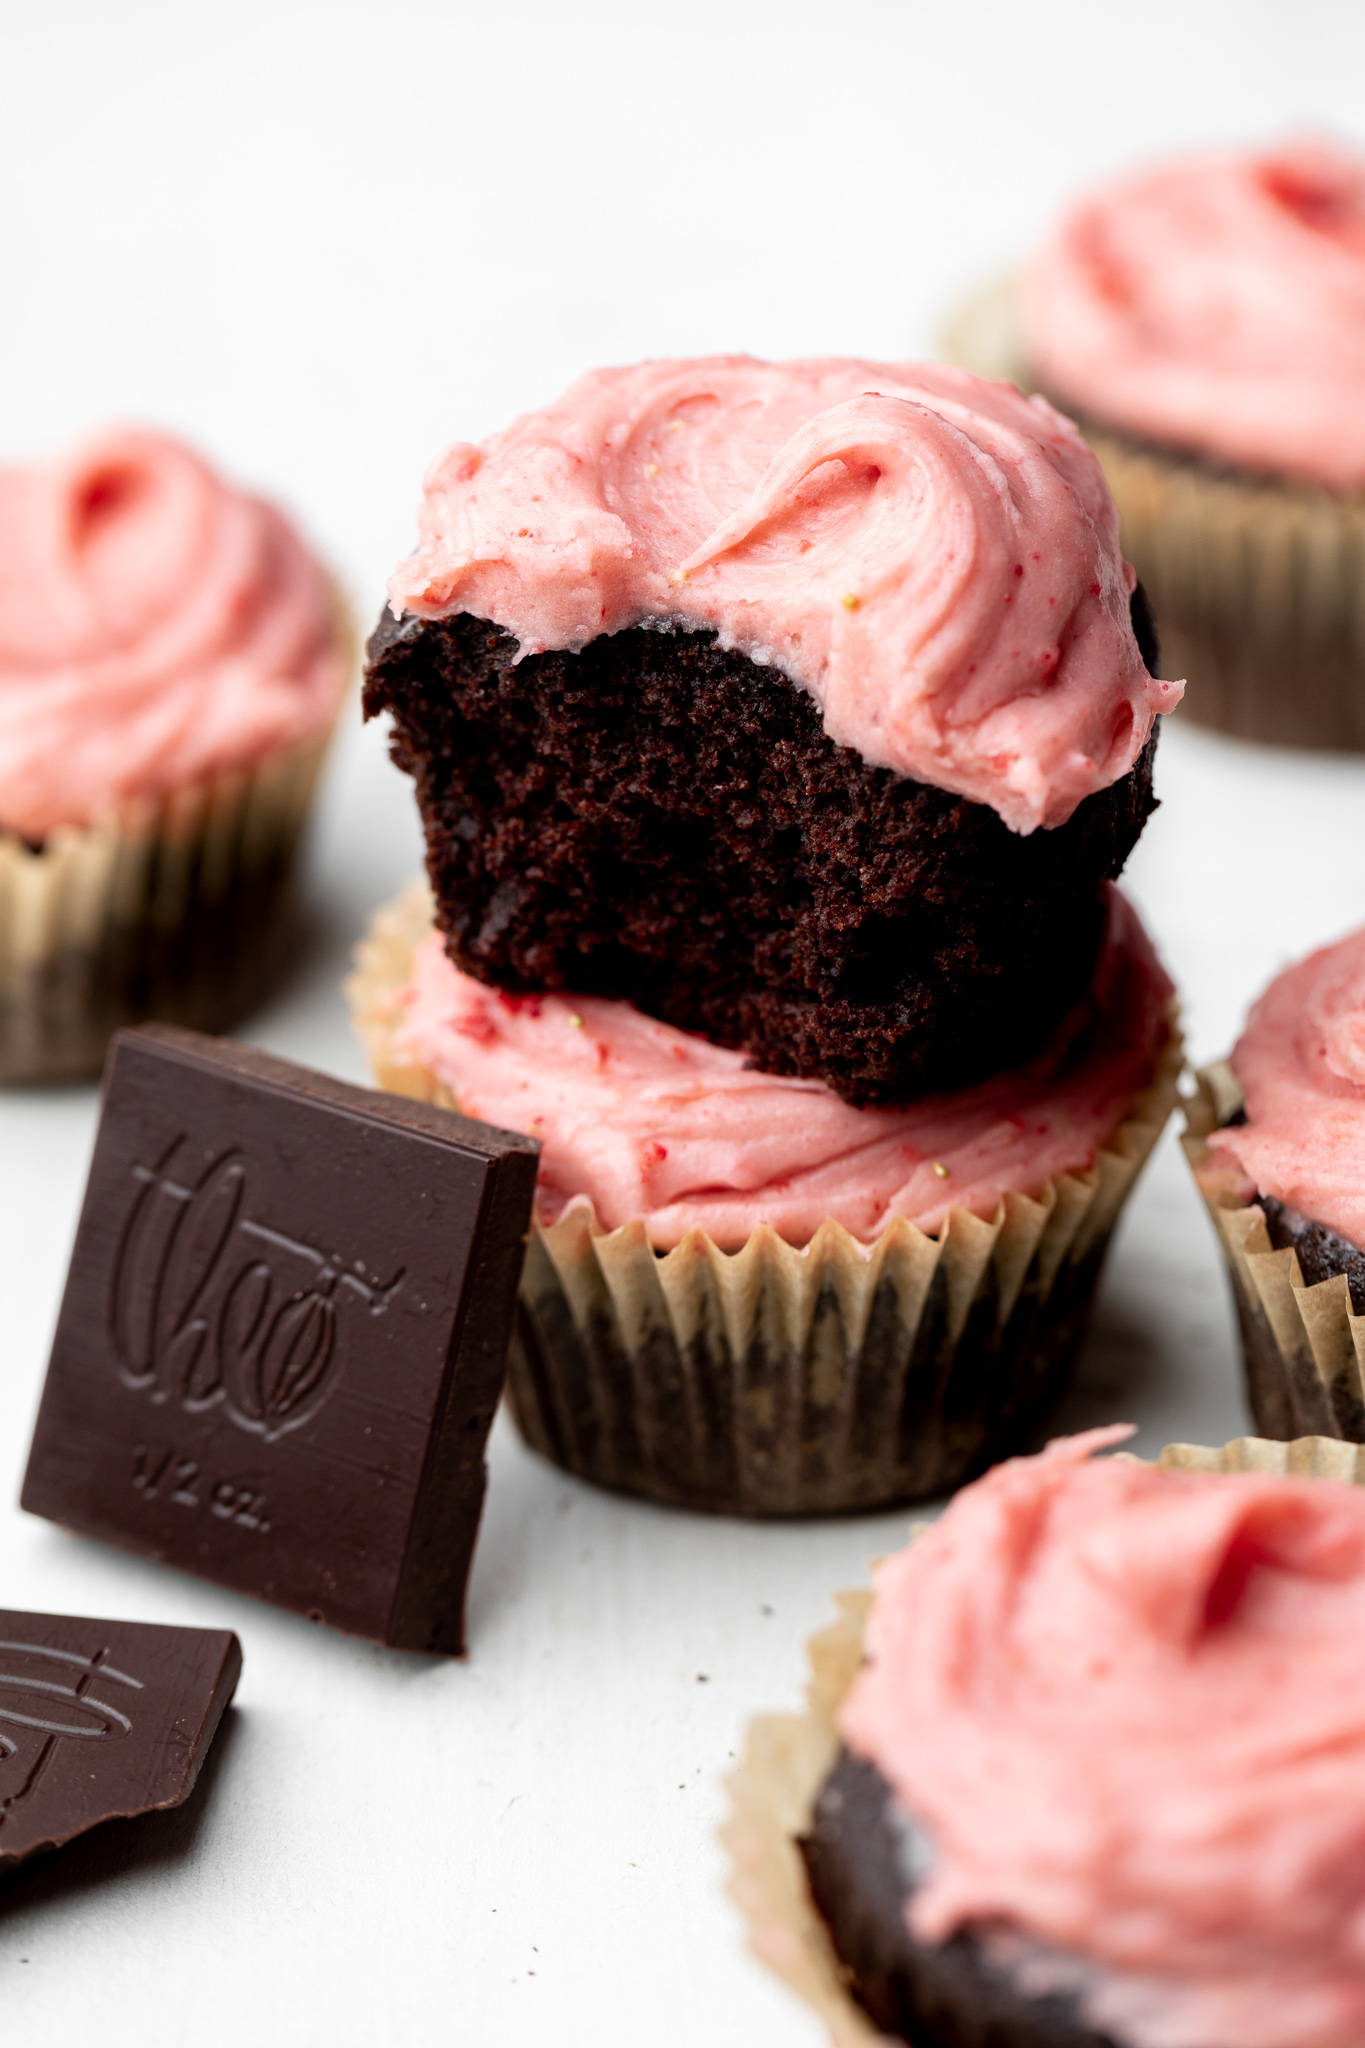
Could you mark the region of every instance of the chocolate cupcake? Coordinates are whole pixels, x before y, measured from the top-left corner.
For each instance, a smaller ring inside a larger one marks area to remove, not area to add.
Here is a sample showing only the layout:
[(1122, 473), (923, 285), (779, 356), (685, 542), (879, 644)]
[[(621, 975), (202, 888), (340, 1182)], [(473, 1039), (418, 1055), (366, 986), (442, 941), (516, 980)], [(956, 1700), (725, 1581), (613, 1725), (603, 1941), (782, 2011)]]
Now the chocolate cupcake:
[(350, 636), (332, 583), (279, 511), (230, 487), (189, 450), (150, 431), (115, 430), (56, 462), (0, 472), (0, 1081), (67, 1079), (97, 1073), (111, 1032), (148, 1015), (216, 1031), (235, 1023), (269, 989), (287, 951), (289, 892), (296, 846), (350, 666)]
[(840, 1622), (812, 1646), (813, 1686), (804, 1716), (756, 1722), (732, 1786), (732, 1882), (757, 1950), (821, 2011), (841, 2048), (889, 2038), (959, 2048), (1348, 2048), (1365, 2028), (1365, 1971), (1355, 1934), (1365, 1897), (1365, 1505), (1359, 1456), (1336, 1443), (1236, 1444), (1219, 1453), (1173, 1448), (1157, 1469), (1094, 1455), (1129, 1434), (1122, 1428), (1056, 1443), (1041, 1457), (1010, 1462), (957, 1497), (939, 1524), (878, 1570), (874, 1594), (842, 1596)]
[(1230, 1060), (1205, 1072), (1189, 1109), (1186, 1148), (1225, 1253), (1239, 1320), (1250, 1406), (1262, 1434), (1283, 1440), (1313, 1431), (1355, 1442), (1365, 1440), (1365, 1006), (1365, 933), (1363, 929), (1293, 965), (1275, 980), (1255, 1006)]
[(1154, 679), (1155, 649), (1099, 471), (1077, 433), (1048, 406), (955, 371), (838, 360), (776, 364), (724, 358), (599, 372), (482, 446), (454, 448), (428, 477), (418, 550), (391, 581), (392, 606), (370, 642), (366, 708), (393, 714), (395, 757), (417, 782), (439, 929), (459, 970), (513, 992), (613, 999), (747, 1055), (769, 1072), (823, 1082), (852, 1104), (892, 1103), (969, 1085), (1038, 1053), (1091, 984), (1101, 939), (1103, 885), (1118, 875), (1150, 809), (1154, 719), (1180, 692)]
[(1365, 748), (1365, 157), (1318, 141), (1161, 163), (1080, 200), (1017, 280), (967, 310), (952, 330), (952, 352), (968, 363), (1046, 392), (1080, 420), (1103, 463), (1121, 513), (1124, 544), (1157, 608), (1169, 661), (1190, 678), (1189, 711), (1197, 720), (1254, 740)]
[(495, 992), (452, 964), (421, 891), (380, 916), (361, 950), (350, 995), (379, 1082), (539, 1138), (542, 1178), (508, 1380), (515, 1417), (531, 1445), (580, 1477), (678, 1506), (752, 1515), (847, 1512), (940, 1493), (1031, 1437), (1066, 1383), (1115, 1220), (1173, 1105), (1181, 1062), (1170, 987), (1132, 909), (1110, 888), (1092, 986), (1037, 1055), (969, 1088), (895, 1107), (855, 1108), (822, 1083), (757, 1071), (741, 1055), (607, 998)]

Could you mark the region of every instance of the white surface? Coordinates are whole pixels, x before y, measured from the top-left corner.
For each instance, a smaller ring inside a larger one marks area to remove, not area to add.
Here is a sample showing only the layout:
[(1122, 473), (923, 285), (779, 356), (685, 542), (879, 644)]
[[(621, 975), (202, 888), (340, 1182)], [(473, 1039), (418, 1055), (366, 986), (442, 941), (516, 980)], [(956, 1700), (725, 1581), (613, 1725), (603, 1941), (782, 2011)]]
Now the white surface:
[[(360, 5), (237, 0), (229, 7), (0, 0), (1, 451), (36, 450), (112, 415), (177, 425), (297, 509), (372, 613), (391, 562), (408, 546), (419, 471), (446, 439), (483, 432), (594, 361), (737, 346), (770, 353), (927, 351), (936, 308), (1017, 250), (1068, 185), (1145, 149), (1323, 119), (1360, 131), (1365, 9), (1321, 0), (1153, 6), (786, 4)], [(805, 1638), (906, 1518), (766, 1529), (694, 1521), (594, 1496), (536, 1463), (502, 1430), (474, 1592), (470, 1664), (406, 1663), (0, 1510), (0, 1598), (13, 1605), (235, 1626), (247, 1653), (236, 1724), (193, 1820), (163, 1826), (131, 1867), (82, 1852), (34, 1871), (0, 1898), (0, 1989), (6, 2038), (51, 2048), (348, 2044), (812, 2044), (817, 2030), (743, 1952), (713, 1839), (724, 1773), (748, 1713), (797, 1699)], [(1246, 998), (1281, 961), (1365, 914), (1365, 763), (1272, 756), (1173, 729), (1160, 762), (1163, 799), (1131, 876), (1184, 988), (1195, 1054), (1224, 1050)], [(1220, 1441), (1241, 1427), (1227, 1306), (1207, 1227), (1169, 1140), (1122, 1230), (1071, 1422), (1136, 1417), (1147, 1450), (1174, 1436)], [(15, 1496), (92, 1134), (93, 1095), (72, 1091), (0, 1097), (0, 1501)], [(350, 938), (418, 859), (411, 804), (377, 733), (350, 724), (328, 785), (311, 867), (323, 935), (292, 991), (254, 1030), (272, 1048), (359, 1078), (338, 987)]]

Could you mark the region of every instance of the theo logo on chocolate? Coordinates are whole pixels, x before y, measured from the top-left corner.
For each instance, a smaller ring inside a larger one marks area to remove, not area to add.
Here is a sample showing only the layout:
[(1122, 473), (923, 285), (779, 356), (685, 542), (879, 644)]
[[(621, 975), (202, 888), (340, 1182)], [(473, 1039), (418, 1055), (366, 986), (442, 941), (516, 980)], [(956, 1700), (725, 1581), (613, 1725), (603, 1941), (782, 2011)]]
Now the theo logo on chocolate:
[(46, 1645), (0, 1640), (0, 1831), (11, 1813), (34, 1793), (60, 1743), (122, 1736), (131, 1732), (132, 1721), (122, 1708), (95, 1696), (91, 1689), (97, 1679), (102, 1690), (143, 1691), (141, 1681), (107, 1664), (108, 1650), (102, 1649), (90, 1657)]
[(174, 1170), (184, 1135), (176, 1138), (151, 1168), (137, 1163), (130, 1169), (135, 1188), (113, 1261), (108, 1307), (110, 1334), (120, 1377), (126, 1386), (193, 1415), (220, 1406), (238, 1426), (272, 1441), (315, 1415), (337, 1383), (339, 1368), (338, 1304), (347, 1297), (374, 1316), (383, 1312), (403, 1279), (402, 1269), (384, 1284), (367, 1276), (363, 1268), (283, 1233), (248, 1211), (248, 1162), (238, 1150), (223, 1152), (193, 1183)]

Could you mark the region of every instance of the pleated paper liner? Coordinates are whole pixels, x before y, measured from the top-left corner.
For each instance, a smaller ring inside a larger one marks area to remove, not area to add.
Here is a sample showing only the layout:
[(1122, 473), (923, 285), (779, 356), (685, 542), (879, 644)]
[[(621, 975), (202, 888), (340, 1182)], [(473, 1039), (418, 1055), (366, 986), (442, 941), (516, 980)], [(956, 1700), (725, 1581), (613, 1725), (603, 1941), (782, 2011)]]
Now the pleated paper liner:
[[(1078, 421), (1100, 460), (1120, 512), (1123, 545), (1151, 600), (1162, 648), (1162, 673), (1190, 680), (1182, 715), (1241, 737), (1269, 743), (1365, 749), (1365, 495), (1338, 495), (1306, 485), (1254, 476), (1137, 441), (1082, 417)], [(965, 304), (944, 335), (951, 359), (980, 372), (1031, 385), (1026, 355), (1006, 282)]]
[(0, 1083), (65, 1081), (99, 1075), (111, 1034), (123, 1026), (153, 1018), (212, 1032), (228, 1031), (267, 998), (284, 975), (297, 934), (292, 913), (296, 858), (322, 766), (355, 669), (356, 637), (348, 605), (336, 594), (337, 708), (331, 723), (306, 739), (271, 751), (247, 766), (199, 779), (161, 797), (132, 802), (98, 824), (58, 828), (38, 846), (0, 829)]
[(1272, 1247), (1262, 1206), (1242, 1195), (1235, 1177), (1214, 1170), (1208, 1159), (1210, 1137), (1241, 1108), (1241, 1096), (1231, 1069), (1220, 1063), (1196, 1076), (1196, 1094), (1186, 1106), (1187, 1124), (1183, 1145), (1214, 1225), (1229, 1273), (1240, 1331), (1248, 1396), (1257, 1428), (1266, 1436), (1287, 1440), (1310, 1432), (1354, 1442), (1365, 1439), (1365, 1317), (1355, 1315), (1345, 1274), (1306, 1285), (1295, 1250)]
[(249, 769), (207, 778), (156, 802), (141, 803), (96, 826), (59, 828), (37, 849), (10, 833), (0, 833), (0, 1083), (67, 1080), (98, 1074), (110, 1035), (122, 1026), (152, 1017), (217, 1032), (233, 1026), (267, 995), (284, 965), (290, 938), (288, 911), (295, 854), (326, 747), (325, 738), (273, 754)]
[[(796, 1839), (807, 1830), (819, 1791), (839, 1751), (836, 1715), (861, 1665), (871, 1589), (835, 1595), (836, 1619), (808, 1645), (809, 1673), (805, 1706), (800, 1713), (757, 1717), (748, 1725), (739, 1763), (727, 1782), (729, 1813), (722, 1830), (730, 1894), (743, 1916), (751, 1952), (786, 1982), (822, 2019), (836, 2048), (884, 2048), (886, 2040), (850, 1994), (844, 1969), (809, 1891)], [(1162, 1467), (1205, 1472), (1249, 1472), (1365, 1484), (1365, 1450), (1321, 1437), (1286, 1443), (1243, 1438), (1218, 1449), (1176, 1444), (1164, 1449), (1158, 1462)]]
[[(605, 1231), (585, 1201), (532, 1231), (509, 1370), (509, 1400), (526, 1441), (567, 1470), (605, 1487), (688, 1508), (758, 1516), (864, 1511), (942, 1493), (1030, 1438), (1067, 1383), (1113, 1225), (1175, 1102), (1182, 1056), (1174, 1028), (1154, 1077), (1089, 1173), (1055, 1178), (1037, 1197), (1009, 1195), (991, 1222), (957, 1209), (936, 1237), (897, 1219), (868, 1247), (831, 1220), (800, 1250), (763, 1225), (739, 1251), (725, 1252), (698, 1230), (664, 1254), (652, 1250), (640, 1221)], [(379, 913), (361, 946), (349, 991), (355, 1022), (381, 1086), (454, 1106), (451, 1093), (394, 1047), (397, 999), (431, 915), (428, 894), (419, 888)]]
[(834, 1719), (859, 1670), (872, 1592), (865, 1590), (836, 1594), (836, 1619), (808, 1645), (809, 1672), (805, 1710), (800, 1714), (766, 1715), (749, 1722), (739, 1764), (728, 1780), (729, 1814), (721, 1834), (727, 1855), (729, 1892), (744, 1918), (751, 1952), (785, 1981), (822, 2019), (836, 2048), (875, 2048), (886, 2040), (849, 1992), (843, 1967), (811, 1895), (797, 1841), (809, 1826), (819, 1791), (840, 1748)]

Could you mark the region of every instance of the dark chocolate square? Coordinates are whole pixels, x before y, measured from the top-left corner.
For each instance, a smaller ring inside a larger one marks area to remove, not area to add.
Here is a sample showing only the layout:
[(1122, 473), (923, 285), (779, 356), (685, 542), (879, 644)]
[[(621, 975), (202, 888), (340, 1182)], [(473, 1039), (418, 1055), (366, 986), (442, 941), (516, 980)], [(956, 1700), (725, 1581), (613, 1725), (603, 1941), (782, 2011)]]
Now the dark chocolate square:
[(456, 1654), (464, 1650), (464, 1596), (486, 1485), (485, 1444), (500, 1393), (534, 1189), (536, 1145), (427, 1105), (347, 1085), (241, 1046), (158, 1025), (121, 1034), (111, 1051), (95, 1151), (21, 1501), (27, 1510), (391, 1646)]
[(108, 1819), (136, 1817), (177, 1806), (189, 1797), (238, 1681), (242, 1659), (237, 1637), (229, 1632), (92, 1620), (0, 1610), (0, 1872), (40, 1850), (58, 1847)]

